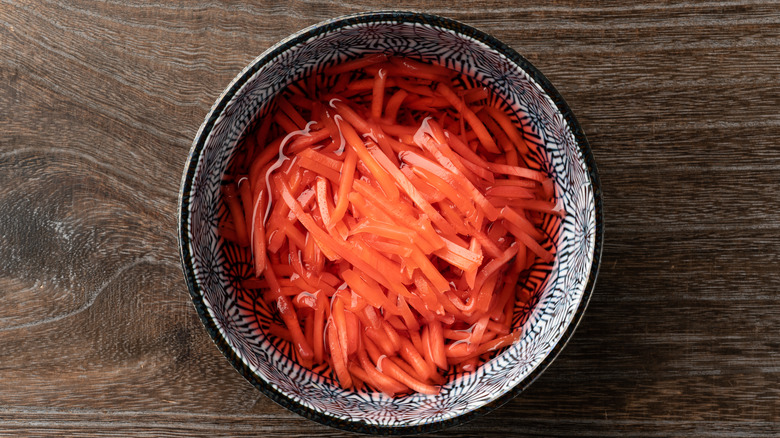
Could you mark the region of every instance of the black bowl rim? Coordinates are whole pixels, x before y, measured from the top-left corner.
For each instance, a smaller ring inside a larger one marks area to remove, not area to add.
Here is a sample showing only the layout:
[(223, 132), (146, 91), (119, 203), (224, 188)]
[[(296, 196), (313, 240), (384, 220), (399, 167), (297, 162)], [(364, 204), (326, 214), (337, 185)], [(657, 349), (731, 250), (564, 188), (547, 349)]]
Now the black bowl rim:
[[(582, 319), (594, 290), (601, 262), (604, 228), (602, 189), (593, 153), (582, 128), (564, 99), (543, 74), (515, 50), (485, 32), (452, 19), (425, 13), (406, 11), (374, 11), (337, 17), (314, 25), (295, 33), (271, 47), (253, 61), (235, 78), (213, 106), (199, 130), (193, 143), (182, 179), (179, 200), (178, 218), (180, 255), (186, 282), (194, 305), (207, 331), (218, 348), (239, 373), (274, 402), (302, 416), (327, 426), (354, 432), (384, 435), (413, 434), (435, 431), (465, 423), (494, 410), (516, 397), (533, 383), (552, 363), (568, 342)], [(217, 119), (228, 103), (258, 70), (289, 48), (318, 35), (351, 25), (372, 23), (388, 21), (425, 24), (455, 32), (474, 39), (501, 53), (530, 76), (552, 100), (570, 127), (584, 159), (594, 192), (595, 233), (594, 258), (580, 304), (562, 337), (540, 364), (521, 382), (499, 398), (477, 409), (446, 420), (414, 426), (390, 426), (374, 425), (337, 418), (301, 405), (257, 377), (230, 347), (209, 315), (203, 295), (198, 288), (191, 259), (188, 222), (189, 198), (195, 173), (205, 142)]]

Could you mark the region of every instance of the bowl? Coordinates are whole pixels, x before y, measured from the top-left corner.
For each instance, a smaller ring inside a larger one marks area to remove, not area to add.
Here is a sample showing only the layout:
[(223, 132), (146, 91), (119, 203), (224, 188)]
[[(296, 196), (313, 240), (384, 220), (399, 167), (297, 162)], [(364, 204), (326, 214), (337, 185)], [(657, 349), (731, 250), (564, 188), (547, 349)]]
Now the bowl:
[[(601, 190), (594, 158), (582, 129), (564, 100), (545, 77), (513, 49), (481, 31), (450, 19), (421, 13), (389, 11), (351, 15), (323, 22), (298, 32), (265, 51), (236, 76), (215, 103), (195, 137), (182, 179), (179, 208), (179, 238), (183, 269), (193, 303), (213, 341), (239, 373), (271, 399), (294, 412), (325, 425), (362, 433), (393, 434), (427, 432), (462, 423), (504, 404), (528, 387), (561, 351), (581, 319), (594, 288), (599, 266), (603, 235)], [(520, 340), (470, 373), (450, 374), (438, 395), (415, 394), (393, 398), (380, 393), (340, 389), (329, 371), (315, 372), (302, 367), (289, 357), (289, 348), (265, 333), (269, 311), (258, 304), (251, 292), (241, 289), (241, 280), (252, 275), (247, 253), (220, 238), (217, 229), (223, 209), (220, 188), (222, 177), (243, 138), (270, 110), (269, 102), (288, 84), (332, 65), (372, 53), (385, 53), (443, 65), (466, 74), (491, 89), (513, 109), (528, 115), (522, 121), (528, 139), (545, 150), (538, 168), (553, 177), (556, 195), (566, 214), (560, 227), (548, 230), (558, 253), (551, 264), (537, 261), (524, 285), (531, 299), (517, 302), (518, 311), (512, 327), (523, 331)]]

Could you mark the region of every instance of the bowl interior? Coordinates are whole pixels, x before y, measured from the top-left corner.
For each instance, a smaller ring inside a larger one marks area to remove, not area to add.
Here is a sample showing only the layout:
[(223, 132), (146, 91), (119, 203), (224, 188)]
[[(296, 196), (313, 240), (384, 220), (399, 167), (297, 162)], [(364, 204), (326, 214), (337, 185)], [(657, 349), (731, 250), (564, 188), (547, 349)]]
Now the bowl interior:
[[(449, 20), (417, 14), (386, 13), (365, 15), (331, 21), (301, 32), (275, 46), (255, 60), (232, 83), (218, 101), (197, 136), (183, 182), (181, 206), (182, 257), (193, 301), (216, 343), (241, 373), (275, 401), (305, 416), (333, 426), (362, 431), (425, 429), (432, 425), (448, 425), (495, 406), (525, 388), (561, 348), (578, 321), (591, 290), (598, 265), (596, 195), (595, 171), (587, 144), (567, 107), (540, 73), (510, 49), (481, 32)], [(340, 389), (327, 367), (309, 371), (293, 361), (289, 345), (266, 333), (273, 313), (253, 291), (240, 288), (240, 281), (251, 276), (250, 254), (218, 237), (217, 226), (225, 210), (220, 198), (221, 178), (243, 136), (271, 109), (273, 97), (290, 83), (337, 63), (377, 51), (441, 64), (464, 73), (492, 89), (501, 106), (513, 110), (527, 140), (541, 146), (532, 166), (554, 176), (556, 194), (567, 214), (562, 221), (550, 219), (542, 226), (551, 238), (547, 248), (557, 253), (554, 263), (537, 263), (522, 282), (532, 300), (517, 302), (513, 327), (523, 329), (521, 340), (480, 367), (476, 372), (451, 375), (438, 396), (417, 394), (393, 399), (379, 393), (358, 392)]]

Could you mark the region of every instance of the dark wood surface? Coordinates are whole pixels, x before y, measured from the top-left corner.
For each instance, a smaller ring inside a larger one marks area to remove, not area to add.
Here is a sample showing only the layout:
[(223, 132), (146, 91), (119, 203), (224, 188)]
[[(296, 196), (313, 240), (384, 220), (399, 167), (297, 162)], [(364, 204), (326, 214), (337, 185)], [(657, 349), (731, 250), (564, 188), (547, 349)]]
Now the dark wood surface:
[[(344, 434), (290, 413), (263, 396), (233, 370), (211, 342), (191, 305), (180, 268), (176, 235), (177, 191), (190, 144), (208, 109), (231, 79), (255, 56), (290, 33), (329, 17), (376, 8), (372, 2), (195, 0), (182, 2), (4, 0), (0, 2), (0, 436), (340, 436)], [(606, 217), (606, 237), (599, 281), (584, 320), (563, 353), (529, 390), (500, 409), (438, 436), (572, 435), (577, 436), (780, 436), (780, 218), (780, 3), (745, 0), (640, 3), (624, 0), (606, 4), (564, 0), (524, 2), (438, 1), (394, 3), (395, 8), (423, 10), (462, 20), (503, 40), (539, 67), (569, 102), (589, 138), (602, 176)]]

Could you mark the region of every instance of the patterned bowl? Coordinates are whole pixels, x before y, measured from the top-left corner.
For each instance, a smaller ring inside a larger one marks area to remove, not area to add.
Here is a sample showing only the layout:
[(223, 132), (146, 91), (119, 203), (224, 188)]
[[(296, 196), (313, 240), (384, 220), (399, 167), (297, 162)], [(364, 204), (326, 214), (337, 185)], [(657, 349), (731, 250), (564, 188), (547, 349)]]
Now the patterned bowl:
[[(595, 163), (586, 139), (571, 110), (546, 78), (514, 50), (481, 31), (451, 20), (426, 14), (402, 12), (377, 12), (337, 18), (300, 31), (267, 50), (240, 73), (217, 100), (195, 138), (183, 176), (180, 196), (179, 238), (184, 273), (195, 307), (213, 340), (236, 369), (267, 396), (300, 415), (333, 427), (366, 433), (391, 434), (431, 431), (458, 424), (498, 407), (523, 391), (553, 360), (571, 336), (581, 318), (593, 290), (599, 266), (603, 233), (601, 192)], [(339, 62), (375, 52), (406, 56), (448, 66), (466, 74), (489, 87), (520, 115), (527, 140), (537, 143), (545, 152), (535, 165), (555, 178), (556, 193), (567, 213), (561, 227), (547, 230), (557, 248), (557, 257), (551, 264), (536, 263), (524, 287), (533, 298), (527, 303), (518, 302), (514, 328), (522, 328), (522, 339), (471, 373), (452, 374), (437, 396), (417, 394), (393, 398), (381, 394), (340, 389), (330, 372), (316, 373), (303, 368), (289, 357), (289, 347), (266, 333), (269, 312), (250, 291), (241, 289), (239, 281), (252, 275), (247, 254), (220, 239), (216, 230), (223, 208), (219, 189), (224, 171), (242, 138), (270, 109), (269, 101), (288, 84)]]

